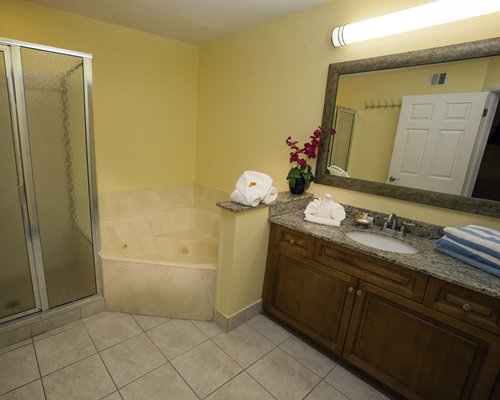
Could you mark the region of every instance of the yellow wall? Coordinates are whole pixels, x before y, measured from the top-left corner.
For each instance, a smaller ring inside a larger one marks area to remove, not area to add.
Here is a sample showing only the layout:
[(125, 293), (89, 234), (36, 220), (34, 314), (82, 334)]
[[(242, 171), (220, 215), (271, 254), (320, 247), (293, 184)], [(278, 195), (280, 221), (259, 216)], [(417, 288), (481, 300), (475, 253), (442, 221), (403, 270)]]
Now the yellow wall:
[(497, 87), (500, 86), (500, 57), (497, 57), (490, 61), (488, 68), (488, 71), (484, 82), (483, 89), (483, 90), (487, 90), (489, 88), (493, 86)]
[(198, 73), (198, 47), (139, 31), (35, 5), (18, 0), (0, 0), (0, 36), (25, 41), (79, 51), (93, 54), (94, 100), (94, 124), (95, 128), (98, 188), (103, 191), (177, 183), (192, 183), (195, 178), (196, 121)]
[[(289, 168), (288, 153), (284, 140), (289, 135), (304, 142), (321, 120), (328, 65), (332, 63), (452, 44), (500, 36), (499, 14), (486, 16), (386, 38), (379, 41), (369, 41), (335, 49), (330, 42), (330, 34), (333, 26), (355, 21), (413, 6), (419, 2), (408, 0), (388, 0), (373, 2), (362, 0), (343, 1), (337, 0), (322, 6), (266, 23), (232, 36), (200, 47), (199, 108), (196, 175), (198, 182), (230, 190), (243, 170), (252, 169), (268, 173), (279, 190), (287, 190), (285, 177)], [(343, 190), (342, 200), (347, 203), (379, 210), (390, 209), (405, 216), (406, 207), (399, 201)], [(482, 218), (450, 210), (433, 211), (432, 207), (418, 205), (417, 219), (440, 224), (462, 220), (476, 221)], [(312, 193), (330, 189), (313, 185), (310, 189)]]
[(269, 235), (268, 208), (260, 208), (246, 212), (236, 213), (222, 210), (221, 239), (219, 245), (219, 251), (217, 275), (216, 310), (226, 317), (230, 317), (257, 302), (261, 299), (266, 260)]

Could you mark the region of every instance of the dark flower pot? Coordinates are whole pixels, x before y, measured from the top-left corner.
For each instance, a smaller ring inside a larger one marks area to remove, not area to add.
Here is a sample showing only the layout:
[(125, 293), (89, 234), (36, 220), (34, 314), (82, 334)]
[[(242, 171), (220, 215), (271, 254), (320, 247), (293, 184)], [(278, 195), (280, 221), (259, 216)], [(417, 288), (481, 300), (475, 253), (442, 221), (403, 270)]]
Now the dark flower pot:
[(291, 193), (297, 195), (303, 194), (305, 190), (307, 185), (305, 179), (303, 178), (296, 178), (295, 183), (295, 187), (293, 188), (289, 185)]

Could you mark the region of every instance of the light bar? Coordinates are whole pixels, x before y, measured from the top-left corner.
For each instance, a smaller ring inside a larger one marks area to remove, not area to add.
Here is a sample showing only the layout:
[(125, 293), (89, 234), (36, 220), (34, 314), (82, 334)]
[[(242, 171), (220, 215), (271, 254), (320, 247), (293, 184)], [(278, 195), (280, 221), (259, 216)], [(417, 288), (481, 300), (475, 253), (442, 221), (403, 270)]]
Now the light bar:
[(430, 3), (362, 21), (344, 25), (334, 28), (332, 34), (332, 42), (334, 47), (339, 47), (358, 42), (438, 25), (470, 18), (500, 11), (500, 0), (437, 0)]

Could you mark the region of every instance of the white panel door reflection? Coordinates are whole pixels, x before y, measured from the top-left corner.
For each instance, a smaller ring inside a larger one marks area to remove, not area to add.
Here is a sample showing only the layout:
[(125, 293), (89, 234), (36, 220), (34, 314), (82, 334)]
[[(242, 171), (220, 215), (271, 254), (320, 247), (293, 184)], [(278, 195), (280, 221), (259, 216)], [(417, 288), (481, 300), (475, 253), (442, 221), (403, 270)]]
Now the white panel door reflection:
[(462, 193), (466, 177), (488, 94), (488, 91), (479, 93), (446, 94), (430, 95), (404, 96), (392, 156), (387, 182), (395, 185), (459, 195)]

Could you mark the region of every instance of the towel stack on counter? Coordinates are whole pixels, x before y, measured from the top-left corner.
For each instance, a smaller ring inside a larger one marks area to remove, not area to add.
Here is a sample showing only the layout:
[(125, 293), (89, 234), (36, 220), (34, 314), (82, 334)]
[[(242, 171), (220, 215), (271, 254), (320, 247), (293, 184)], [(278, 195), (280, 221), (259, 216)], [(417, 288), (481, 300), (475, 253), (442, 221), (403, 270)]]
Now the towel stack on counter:
[(328, 192), (322, 199), (314, 199), (308, 204), (304, 212), (305, 220), (314, 223), (332, 226), (339, 227), (342, 221), (345, 219), (346, 215), (344, 207), (338, 203), (333, 201), (331, 196)]
[(439, 251), (475, 267), (490, 273), (500, 278), (500, 231), (490, 228), (474, 225), (469, 225), (465, 227), (455, 228), (449, 227), (444, 229), (445, 234), (442, 238), (437, 240), (435, 248)]
[(235, 189), (231, 194), (231, 201), (251, 207), (255, 207), (260, 203), (268, 204), (276, 200), (278, 193), (276, 188), (272, 186), (273, 181), (272, 178), (265, 174), (254, 171), (245, 171), (237, 181)]

